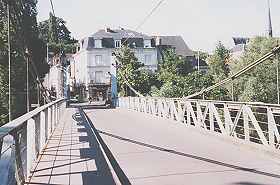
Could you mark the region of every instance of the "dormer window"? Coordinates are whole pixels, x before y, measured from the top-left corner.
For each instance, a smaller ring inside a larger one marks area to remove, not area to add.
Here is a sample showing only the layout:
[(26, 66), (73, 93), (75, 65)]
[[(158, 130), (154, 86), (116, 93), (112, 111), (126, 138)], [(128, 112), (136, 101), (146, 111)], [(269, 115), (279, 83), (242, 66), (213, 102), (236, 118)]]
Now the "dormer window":
[(95, 39), (95, 48), (102, 48), (102, 40), (100, 39)]
[(115, 40), (115, 48), (120, 48), (121, 46), (121, 40)]
[(144, 40), (144, 48), (151, 48), (151, 40)]

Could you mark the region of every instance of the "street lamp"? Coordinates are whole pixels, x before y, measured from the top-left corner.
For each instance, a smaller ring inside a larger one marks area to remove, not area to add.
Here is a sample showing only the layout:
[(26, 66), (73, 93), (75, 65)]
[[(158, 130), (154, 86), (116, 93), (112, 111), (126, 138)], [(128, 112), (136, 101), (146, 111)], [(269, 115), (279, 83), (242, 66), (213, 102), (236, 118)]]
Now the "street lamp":
[(29, 51), (27, 47), (25, 51), (26, 61), (26, 100), (27, 112), (31, 111), (30, 110), (29, 105), (30, 105), (29, 100)]
[(9, 122), (10, 122), (12, 118), (11, 111), (11, 52), (10, 35), (10, 11), (9, 4), (7, 1), (7, 18), (8, 26), (7, 30), (8, 42), (8, 58), (9, 74), (9, 80), (8, 84), (9, 82), (8, 102), (8, 106), (9, 106), (8, 110), (9, 114)]
[(197, 63), (197, 67), (199, 73), (200, 67), (200, 50), (198, 50)]

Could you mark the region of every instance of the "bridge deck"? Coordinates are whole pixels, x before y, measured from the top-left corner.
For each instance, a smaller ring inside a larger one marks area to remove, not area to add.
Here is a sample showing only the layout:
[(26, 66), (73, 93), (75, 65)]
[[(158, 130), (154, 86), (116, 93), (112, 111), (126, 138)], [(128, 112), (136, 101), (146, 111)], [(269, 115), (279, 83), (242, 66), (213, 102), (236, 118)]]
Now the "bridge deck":
[(110, 184), (114, 184), (114, 179), (101, 150), (95, 136), (91, 130), (89, 125), (81, 116), (78, 109), (72, 108), (68, 108), (62, 122), (58, 124), (45, 149), (41, 154), (39, 162), (38, 162), (31, 179), (28, 184), (35, 184), (70, 185), (75, 185)]
[[(90, 109), (84, 110), (92, 122), (87, 123), (76, 108), (68, 108), (62, 122), (57, 127), (43, 152), (42, 152), (29, 184), (43, 184), (62, 185), (70, 184), (77, 185), (82, 184), (112, 185), (117, 184), (113, 174), (117, 174), (122, 184), (157, 185), (180, 185), (184, 184), (193, 185), (275, 185), (280, 183), (280, 162), (271, 156), (233, 143), (214, 136), (203, 134), (178, 123), (149, 115), (132, 111), (120, 109)], [(107, 155), (111, 165), (107, 161), (103, 150)], [(103, 148), (101, 151), (100, 142)], [(114, 171), (109, 166), (113, 167)]]
[(99, 109), (95, 110), (90, 109), (85, 111), (89, 117), (113, 155), (119, 166), (129, 180), (131, 184), (148, 185), (182, 185), (182, 184), (195, 185), (275, 185), (280, 183), (280, 164), (279, 160), (271, 156), (246, 147), (241, 146), (214, 136), (203, 134), (178, 123), (142, 113), (122, 109), (108, 110)]

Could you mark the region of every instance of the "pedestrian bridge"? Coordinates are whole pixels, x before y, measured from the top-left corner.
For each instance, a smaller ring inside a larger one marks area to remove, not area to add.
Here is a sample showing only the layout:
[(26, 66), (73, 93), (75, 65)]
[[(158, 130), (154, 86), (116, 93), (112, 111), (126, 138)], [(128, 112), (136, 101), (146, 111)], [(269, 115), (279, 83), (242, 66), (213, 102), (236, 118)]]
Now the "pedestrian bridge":
[(267, 185), (280, 185), (280, 177), (279, 147), (280, 139), (279, 131), (280, 123), (280, 106), (272, 104), (232, 102), (154, 98), (138, 98), (128, 97), (119, 99), (119, 107), (115, 109), (107, 109), (100, 106), (74, 104), (66, 107), (65, 100), (59, 100), (34, 110), (0, 128), (0, 148), (1, 152), (0, 169), (0, 184), (31, 184), (72, 185), (85, 184), (112, 185), (116, 184), (167, 185)]

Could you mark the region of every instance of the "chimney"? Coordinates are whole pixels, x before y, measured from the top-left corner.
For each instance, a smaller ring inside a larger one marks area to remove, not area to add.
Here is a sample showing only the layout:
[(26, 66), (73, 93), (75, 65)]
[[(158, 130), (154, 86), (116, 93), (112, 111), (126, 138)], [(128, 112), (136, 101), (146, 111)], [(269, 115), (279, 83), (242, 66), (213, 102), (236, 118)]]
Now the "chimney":
[(158, 35), (156, 38), (156, 46), (162, 45), (161, 44), (161, 39)]

